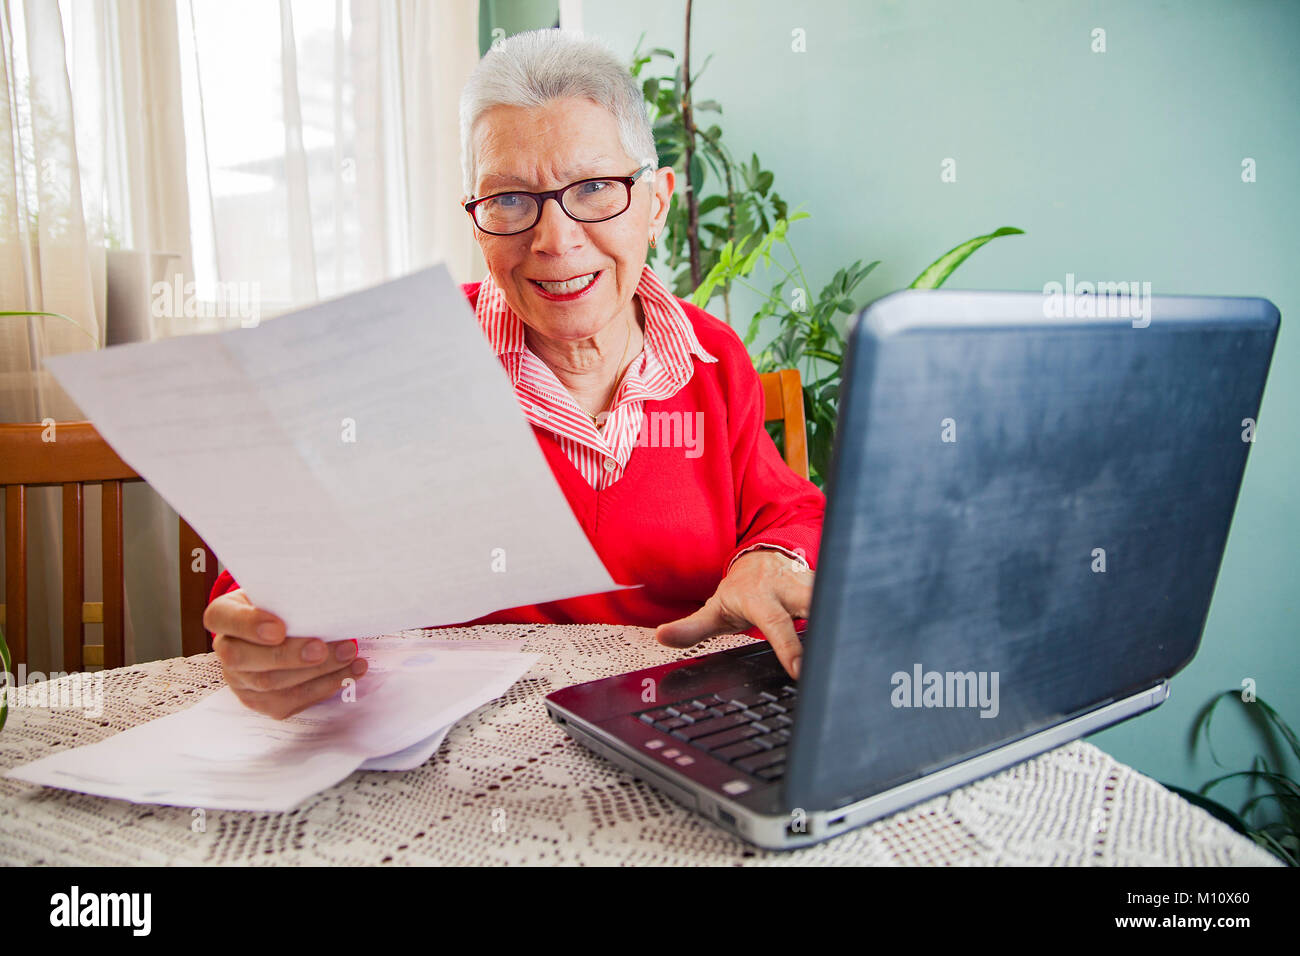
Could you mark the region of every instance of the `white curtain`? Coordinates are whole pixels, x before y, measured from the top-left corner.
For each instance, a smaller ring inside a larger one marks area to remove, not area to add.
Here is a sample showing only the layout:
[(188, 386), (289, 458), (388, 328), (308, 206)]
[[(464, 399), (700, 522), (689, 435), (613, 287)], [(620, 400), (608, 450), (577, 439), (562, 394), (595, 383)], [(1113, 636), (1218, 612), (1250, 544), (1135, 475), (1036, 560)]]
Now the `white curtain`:
[[(84, 417), (41, 368), (46, 355), (223, 328), (389, 278), (441, 259), (462, 282), (482, 276), (483, 268), (460, 208), (456, 105), (460, 88), (477, 60), (477, 3), (472, 0), (278, 0), (0, 0), (0, 310), (50, 311), (69, 318), (0, 318), (0, 422)], [(135, 484), (126, 493), (127, 660), (146, 660), (180, 653), (175, 514), (146, 486)], [(32, 492), (29, 513), (29, 667), (46, 671), (61, 667), (58, 491)], [(87, 510), (87, 600), (99, 600), (98, 496), (90, 495)], [(87, 641), (100, 641), (98, 625), (87, 625)], [(182, 296), (159, 296), (161, 288), (182, 290)]]
[[(460, 89), (477, 60), (477, 3), (472, 0), (313, 0), (223, 0), (219, 3), (183, 0), (179, 10), (188, 140), (199, 147), (189, 166), (195, 241), (194, 280), (202, 298), (247, 297), (259, 304), (259, 318), (443, 261), (461, 282), (484, 274), (465, 216), (457, 202), (460, 192), (457, 111)], [(212, 328), (229, 328), (254, 318), (229, 309), (212, 319)]]
[[(147, 320), (151, 281), (188, 262), (189, 246), (184, 170), (176, 168), (175, 154), (184, 155), (184, 142), (168, 132), (180, 128), (174, 15), (170, 7), (141, 0), (62, 4), (47, 0), (1, 0), (0, 5), (0, 265), (0, 310), (49, 311), (67, 318), (0, 318), (0, 421), (74, 420), (85, 416), (42, 368), (44, 357), (152, 336)], [(159, 656), (179, 641), (175, 517), (149, 488), (133, 484), (125, 493), (127, 577), (127, 659)], [(34, 489), (29, 494), (28, 527), (29, 593), (28, 667), (46, 672), (61, 668), (61, 522), (59, 489)], [(86, 600), (101, 601), (99, 496), (86, 497)], [(102, 642), (102, 627), (87, 625), (87, 641)]]

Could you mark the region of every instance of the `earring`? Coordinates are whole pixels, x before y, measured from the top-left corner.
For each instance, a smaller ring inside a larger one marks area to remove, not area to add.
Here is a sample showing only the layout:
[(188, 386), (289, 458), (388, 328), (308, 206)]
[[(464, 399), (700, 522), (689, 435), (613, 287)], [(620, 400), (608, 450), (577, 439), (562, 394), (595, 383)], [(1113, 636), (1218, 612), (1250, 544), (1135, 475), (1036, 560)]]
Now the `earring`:
[(657, 238), (653, 233), (649, 240), (649, 244), (652, 249), (656, 247)]

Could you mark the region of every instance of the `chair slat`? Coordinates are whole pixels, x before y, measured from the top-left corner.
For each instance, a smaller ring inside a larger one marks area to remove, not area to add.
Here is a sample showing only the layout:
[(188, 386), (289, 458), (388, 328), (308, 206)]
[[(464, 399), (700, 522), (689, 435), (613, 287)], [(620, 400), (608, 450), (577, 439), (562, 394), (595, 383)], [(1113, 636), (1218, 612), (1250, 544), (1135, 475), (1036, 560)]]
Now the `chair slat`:
[(26, 661), (27, 615), (26, 489), (20, 485), (6, 488), (6, 526), (5, 636), (14, 667)]
[(103, 481), (102, 527), (103, 585), (104, 621), (103, 625), (104, 667), (113, 668), (124, 666), (124, 583), (123, 560), (122, 481)]
[[(201, 619), (217, 576), (217, 559), (205, 543), (184, 519), (180, 519), (178, 525), (179, 570), (182, 654), (186, 656), (208, 652), (209, 637)], [(195, 570), (195, 551), (201, 552), (203, 570)]]
[(765, 422), (784, 420), (783, 397), (780, 378), (776, 373), (762, 373), (759, 378), (763, 389), (765, 402)]
[(5, 600), (4, 619), (4, 636), (14, 668), (27, 659), (27, 489), (20, 485), (4, 489), (4, 592)]
[[(0, 425), (0, 485), (6, 497), (5, 529), (6, 577), (0, 615), (15, 666), (28, 661), (26, 530), (26, 486), (61, 486), (63, 495), (63, 599), (64, 669), (124, 665), (125, 622), (122, 482), (143, 480), (108, 445), (89, 421)], [(179, 522), (183, 549), (179, 562), (182, 604), (182, 650), (187, 655), (209, 651), (207, 633), (202, 626), (202, 614), (218, 571), (214, 554), (184, 521)], [(85, 602), (85, 488), (87, 484), (102, 484), (103, 515), (101, 544), (104, 570), (104, 601)], [(104, 645), (85, 645), (85, 623), (103, 623)], [(204, 571), (192, 572), (194, 548), (202, 548), (205, 558)]]
[(780, 374), (785, 426), (784, 431), (785, 457), (789, 466), (804, 478), (809, 478), (809, 468), (806, 425), (803, 394), (799, 372), (794, 369), (784, 369)]
[(800, 373), (795, 369), (784, 369), (777, 372), (763, 373), (759, 376), (764, 395), (765, 407), (764, 422), (781, 421), (783, 425), (785, 452), (784, 457), (787, 465), (801, 477), (807, 479), (809, 475), (806, 422)]
[(84, 596), (84, 511), (83, 486), (75, 481), (63, 484), (63, 604), (63, 670), (78, 671), (83, 670), (82, 649), (84, 642), (83, 606)]

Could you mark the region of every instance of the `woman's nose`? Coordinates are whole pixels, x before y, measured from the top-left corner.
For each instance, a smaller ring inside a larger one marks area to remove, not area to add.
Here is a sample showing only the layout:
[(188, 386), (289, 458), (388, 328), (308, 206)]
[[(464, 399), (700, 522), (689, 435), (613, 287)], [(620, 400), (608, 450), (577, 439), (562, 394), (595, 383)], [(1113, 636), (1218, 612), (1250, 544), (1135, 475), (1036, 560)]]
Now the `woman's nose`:
[(561, 255), (582, 244), (585, 239), (585, 231), (582, 224), (570, 218), (560, 206), (559, 202), (552, 197), (543, 202), (541, 216), (533, 231), (533, 251), (551, 255)]

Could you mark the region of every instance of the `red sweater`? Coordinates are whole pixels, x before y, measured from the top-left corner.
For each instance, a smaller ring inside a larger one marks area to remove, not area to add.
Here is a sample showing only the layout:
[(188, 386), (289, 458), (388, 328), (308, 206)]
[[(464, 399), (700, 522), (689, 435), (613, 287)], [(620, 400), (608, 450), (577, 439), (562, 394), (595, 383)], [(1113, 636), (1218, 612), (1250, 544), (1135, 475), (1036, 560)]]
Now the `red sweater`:
[[(668, 400), (645, 402), (644, 414), (703, 411), (703, 438), (688, 458), (687, 449), (643, 444), (634, 449), (622, 478), (599, 493), (582, 478), (551, 432), (533, 425), (533, 433), (578, 522), (614, 580), (643, 587), (501, 610), (454, 626), (496, 623), (610, 623), (654, 627), (694, 613), (713, 595), (733, 557), (755, 544), (769, 544), (804, 553), (809, 567), (816, 569), (825, 501), (820, 489), (792, 472), (781, 458), (763, 424), (765, 403), (759, 379), (743, 342), (732, 328), (686, 301), (678, 300), (704, 349), (719, 359), (716, 363), (696, 362), (690, 381)], [(225, 569), (215, 583), (210, 600), (239, 586)], [(477, 299), (478, 283), (463, 286), (472, 306)]]

